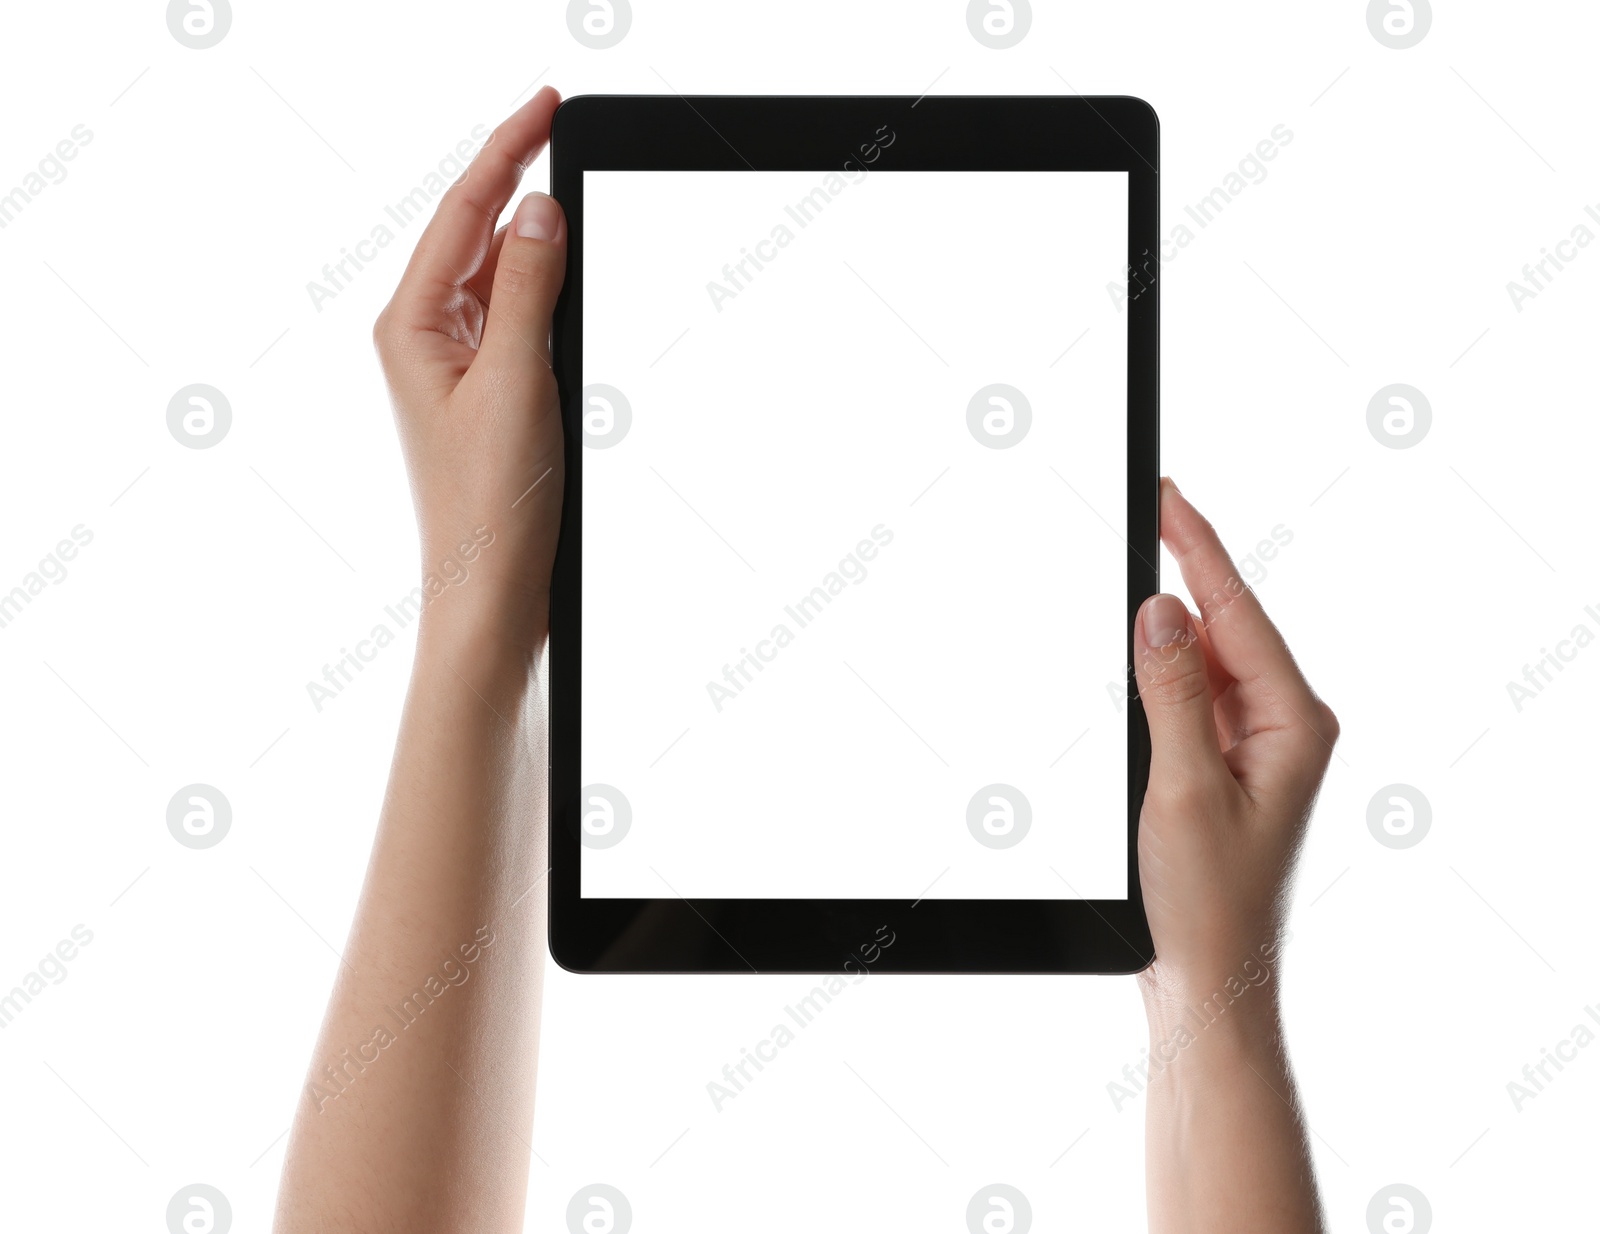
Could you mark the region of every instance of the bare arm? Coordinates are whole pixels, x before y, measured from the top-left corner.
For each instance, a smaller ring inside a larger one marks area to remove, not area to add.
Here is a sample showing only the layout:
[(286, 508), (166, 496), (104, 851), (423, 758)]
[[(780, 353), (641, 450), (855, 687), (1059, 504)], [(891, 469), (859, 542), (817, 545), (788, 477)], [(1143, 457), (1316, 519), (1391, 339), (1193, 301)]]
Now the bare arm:
[(560, 414), (548, 360), (549, 320), (565, 267), (565, 230), (558, 206), (540, 194), (524, 200), (508, 233), (491, 230), (529, 162), (546, 140), (557, 96), (546, 89), (498, 128), (469, 171), (445, 196), (375, 334), (407, 457), (422, 538), (424, 604), (414, 668), (366, 882), (296, 1117), (279, 1195), (277, 1231), (520, 1231), (529, 1161), (545, 935), (545, 734), (538, 674), (562, 484)]
[(1279, 1234), (1315, 1234), (1324, 1228), (1303, 1120), (1285, 1047), (1279, 1013), (1278, 979), (1285, 896), (1309, 815), (1338, 734), (1337, 720), (1312, 691), (1255, 596), (1243, 586), (1213, 529), (1168, 480), (1162, 484), (1161, 530), (1201, 611), (1193, 616), (1175, 596), (1156, 596), (1143, 607), (1135, 634), (1140, 693), (1152, 728), (1152, 775), (1139, 831), (1141, 878), (1158, 958), (1141, 979), (1151, 1034), (1146, 1139), (1149, 1227), (1156, 1234), (1269, 1231)]

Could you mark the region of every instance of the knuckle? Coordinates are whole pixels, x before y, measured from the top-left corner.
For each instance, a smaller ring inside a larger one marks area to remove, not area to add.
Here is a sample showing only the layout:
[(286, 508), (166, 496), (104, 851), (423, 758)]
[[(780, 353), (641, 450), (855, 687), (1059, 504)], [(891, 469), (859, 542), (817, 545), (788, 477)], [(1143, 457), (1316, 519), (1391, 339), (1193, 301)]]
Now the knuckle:
[(1309, 710), (1301, 712), (1296, 719), (1287, 726), (1287, 736), (1296, 757), (1304, 760), (1329, 759), (1340, 732), (1339, 724), (1332, 710), (1319, 701), (1312, 704)]
[(1205, 672), (1197, 665), (1157, 665), (1141, 685), (1140, 696), (1149, 704), (1164, 707), (1178, 707), (1190, 704), (1208, 694), (1209, 684)]
[(375, 318), (372, 328), (372, 338), (373, 344), (380, 356), (385, 355), (391, 345), (392, 333), (389, 310), (387, 306)]
[(498, 289), (514, 297), (534, 296), (544, 291), (551, 279), (550, 264), (535, 253), (525, 252), (510, 254), (503, 252), (496, 278)]

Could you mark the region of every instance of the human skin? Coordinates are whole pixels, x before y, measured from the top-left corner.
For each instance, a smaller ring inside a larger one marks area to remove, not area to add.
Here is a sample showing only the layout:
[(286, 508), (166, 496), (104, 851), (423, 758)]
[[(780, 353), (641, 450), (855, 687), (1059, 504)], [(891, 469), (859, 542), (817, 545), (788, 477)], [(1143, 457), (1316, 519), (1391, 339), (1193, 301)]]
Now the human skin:
[(1256, 596), (1242, 584), (1216, 532), (1169, 480), (1162, 480), (1160, 532), (1198, 606), (1194, 615), (1173, 595), (1152, 596), (1141, 608), (1134, 631), (1137, 676), (1152, 738), (1152, 766), (1139, 831), (1140, 878), (1157, 958), (1139, 978), (1150, 1028), (1150, 1054), (1172, 1060), (1152, 1070), (1146, 1118), (1148, 1228), (1163, 1234), (1258, 1230), (1286, 1234), (1323, 1230), (1306, 1131), (1285, 1047), (1279, 1003), (1278, 960), (1291, 877), (1312, 808), (1339, 732), (1335, 714), (1314, 694)]
[[(503, 123), (443, 200), (374, 331), (411, 479), (426, 578), (486, 539), (466, 574), (427, 603), (371, 862), (289, 1140), (275, 1220), (279, 1234), (521, 1231), (531, 1142), (547, 909), (546, 728), (542, 686), (549, 586), (563, 493), (562, 433), (549, 347), (551, 315), (566, 266), (566, 228), (559, 206), (541, 193), (522, 198), (508, 227), (493, 228), (545, 141), (559, 97), (547, 87)], [(1252, 594), (1231, 594), (1232, 566), (1207, 523), (1164, 482), (1161, 530), (1197, 599), (1219, 593), (1228, 600), (1198, 624), (1173, 597), (1155, 597), (1142, 608), (1134, 638), (1155, 756), (1140, 834), (1141, 876), (1159, 959), (1141, 978), (1153, 1047), (1281, 929), (1285, 883), (1337, 728), (1312, 694)], [(1281, 1037), (1275, 972), (1152, 1078), (1147, 1115), (1147, 1175), (1152, 1231), (1319, 1230), (1315, 1190)], [(406, 1028), (390, 1012), (406, 1000), (423, 1009)]]
[[(541, 682), (548, 588), (562, 501), (562, 437), (549, 350), (550, 315), (564, 275), (566, 228), (559, 206), (540, 193), (522, 200), (509, 229), (493, 229), (532, 158), (545, 143), (558, 96), (546, 88), (497, 128), (468, 171), (444, 196), (374, 334), (395, 411), (417, 511), (424, 577), (448, 575), (463, 543), (493, 535), (459, 581), (425, 604), (387, 792), (366, 880), (293, 1126), (274, 1226), (279, 1232), (521, 1231), (531, 1140), (546, 920), (545, 721)], [(439, 970), (448, 955), (469, 975), (444, 991), (405, 1029), (389, 1013)], [(469, 964), (459, 962), (485, 926), (493, 941)], [(396, 1039), (373, 1047), (374, 1026), (386, 1027)]]

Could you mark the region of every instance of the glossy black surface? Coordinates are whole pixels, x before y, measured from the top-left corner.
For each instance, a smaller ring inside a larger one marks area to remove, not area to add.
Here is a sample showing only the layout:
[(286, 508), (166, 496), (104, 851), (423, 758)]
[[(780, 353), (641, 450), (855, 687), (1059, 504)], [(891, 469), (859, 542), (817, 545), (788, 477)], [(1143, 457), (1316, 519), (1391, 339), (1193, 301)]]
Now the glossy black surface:
[(1128, 701), (1128, 901), (870, 900), (584, 899), (580, 896), (581, 522), (584, 453), (581, 432), (583, 170), (836, 170), (885, 124), (895, 136), (872, 170), (1117, 170), (1129, 172), (1128, 447), (1127, 663), (1132, 665), (1132, 620), (1139, 604), (1158, 588), (1159, 349), (1157, 260), (1159, 124), (1149, 105), (1129, 97), (768, 97), (584, 96), (565, 101), (555, 115), (551, 152), (552, 194), (564, 205), (570, 230), (568, 274), (554, 321), (554, 355), (567, 441), (564, 513), (552, 590), (549, 673), (551, 872), (549, 945), (562, 967), (587, 972), (839, 972), (851, 959), (878, 972), (970, 972), (1129, 973), (1145, 967), (1154, 955), (1140, 895), (1135, 838), (1149, 767), (1149, 732), (1137, 697)]

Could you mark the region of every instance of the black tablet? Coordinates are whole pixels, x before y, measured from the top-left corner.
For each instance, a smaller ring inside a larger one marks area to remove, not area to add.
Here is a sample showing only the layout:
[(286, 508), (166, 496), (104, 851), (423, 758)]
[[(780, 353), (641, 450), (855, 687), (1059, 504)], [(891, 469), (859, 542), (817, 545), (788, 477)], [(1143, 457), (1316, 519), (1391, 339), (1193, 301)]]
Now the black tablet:
[(1129, 681), (1134, 610), (1158, 585), (1157, 117), (1143, 101), (1122, 97), (589, 97), (567, 100), (554, 116), (550, 180), (570, 226), (569, 266), (553, 329), (566, 438), (566, 498), (549, 615), (551, 951), (564, 968), (590, 972), (1133, 972), (1153, 958), (1137, 877), (1135, 833), (1148, 770), (1148, 735)]

